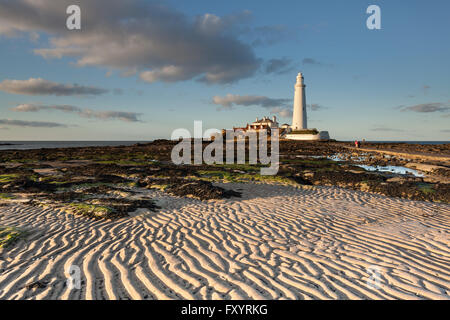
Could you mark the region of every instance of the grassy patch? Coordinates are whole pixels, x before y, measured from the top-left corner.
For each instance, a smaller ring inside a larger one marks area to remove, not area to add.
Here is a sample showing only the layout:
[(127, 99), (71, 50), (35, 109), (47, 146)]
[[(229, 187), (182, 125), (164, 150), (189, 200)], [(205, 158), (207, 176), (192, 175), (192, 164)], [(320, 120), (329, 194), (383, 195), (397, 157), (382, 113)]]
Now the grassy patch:
[(119, 154), (111, 153), (104, 154), (90, 155), (89, 158), (97, 163), (104, 164), (108, 164), (131, 165), (146, 165), (152, 162), (154, 162), (155, 158), (153, 155), (145, 153), (135, 153), (127, 154), (117, 153)]
[(13, 227), (0, 226), (0, 248), (3, 248), (8, 246), (12, 244), (25, 234), (25, 233)]
[(163, 191), (164, 191), (171, 185), (167, 184), (153, 184), (150, 187), (150, 188), (154, 189), (152, 188), (157, 189)]
[(224, 183), (233, 182), (237, 183), (244, 182), (260, 182), (269, 183), (292, 184), (296, 184), (293, 180), (287, 177), (275, 175), (266, 175), (243, 173), (239, 173), (223, 171), (219, 171), (199, 170), (198, 173), (201, 177), (202, 180), (213, 182), (226, 182)]
[(4, 159), (1, 161), (0, 162), (4, 162), (12, 164), (29, 164), (37, 161), (33, 159)]
[(134, 188), (139, 187), (138, 183), (134, 181), (130, 181), (132, 182), (120, 183), (116, 185), (119, 186), (131, 188)]
[(52, 180), (54, 181), (49, 181), (51, 179), (47, 179), (42, 181), (48, 181), (49, 185), (50, 184), (59, 185), (70, 183), (70, 181), (58, 181)]
[(7, 200), (13, 199), (16, 197), (12, 195), (11, 194), (1, 193), (0, 193), (0, 199)]
[(302, 130), (294, 130), (289, 133), (292, 134), (312, 134), (314, 135), (319, 133), (319, 131), (315, 129), (304, 129)]
[(434, 189), (432, 184), (423, 183), (419, 183), (418, 185), (418, 189), (422, 192), (426, 194), (431, 194), (436, 192), (436, 190)]
[(15, 180), (19, 177), (19, 174), (2, 174), (4, 175), (0, 175), (0, 183), (7, 183), (11, 182)]
[(75, 213), (83, 215), (101, 217), (106, 217), (114, 212), (114, 210), (110, 208), (105, 206), (89, 204), (79, 203), (72, 203), (68, 205), (73, 209), (74, 209)]
[(141, 160), (137, 161), (133, 160), (103, 160), (101, 161), (95, 161), (95, 163), (100, 164), (115, 165), (113, 164), (121, 165), (140, 166), (148, 165), (154, 163), (150, 161)]
[(36, 182), (45, 181), (51, 179), (51, 177), (40, 176), (36, 174), (32, 174), (27, 178), (30, 180)]
[(265, 165), (257, 164), (216, 164), (212, 165), (212, 168), (220, 168), (232, 170), (236, 170), (248, 172), (252, 172), (261, 171), (259, 170), (263, 167), (267, 167)]

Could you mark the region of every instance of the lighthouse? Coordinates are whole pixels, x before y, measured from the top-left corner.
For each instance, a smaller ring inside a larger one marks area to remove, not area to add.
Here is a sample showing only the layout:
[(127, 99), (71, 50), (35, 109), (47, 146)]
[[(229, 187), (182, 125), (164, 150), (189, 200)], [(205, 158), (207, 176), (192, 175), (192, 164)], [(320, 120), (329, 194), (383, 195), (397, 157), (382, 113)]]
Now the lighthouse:
[(305, 89), (304, 79), (301, 72), (297, 76), (296, 81), (293, 108), (293, 113), (292, 124), (290, 129), (285, 136), (286, 139), (293, 140), (305, 140), (309, 141), (320, 140), (330, 140), (330, 137), (328, 131), (318, 131), (317, 129), (313, 128), (308, 129), (307, 122), (306, 98)]
[(302, 73), (298, 73), (295, 86), (295, 90), (293, 110), (292, 130), (300, 130), (307, 129), (307, 120), (306, 99), (304, 79)]

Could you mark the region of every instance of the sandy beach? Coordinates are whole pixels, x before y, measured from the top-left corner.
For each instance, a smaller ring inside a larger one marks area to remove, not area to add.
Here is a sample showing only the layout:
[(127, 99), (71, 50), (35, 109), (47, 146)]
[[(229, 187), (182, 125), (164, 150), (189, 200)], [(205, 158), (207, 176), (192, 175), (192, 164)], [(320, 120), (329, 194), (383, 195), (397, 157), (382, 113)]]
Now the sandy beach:
[[(398, 300), (401, 315), (418, 312), (403, 300), (432, 300), (450, 300), (450, 76), (449, 41), (450, 1), (408, 1), (407, 8), (402, 1), (291, 1), (287, 2), (241, 1), (76, 0), (0, 0), (0, 305), (11, 305), (11, 315), (21, 318), (21, 311), (60, 316), (48, 303), (108, 305), (94, 309), (105, 317), (105, 308), (116, 316), (121, 312), (134, 317), (140, 304), (144, 315), (174, 319), (287, 319), (306, 316), (309, 303), (313, 316), (332, 313), (330, 318), (367, 315), (385, 317), (390, 314), (378, 302)], [(365, 311), (359, 314), (346, 301), (363, 300)], [(20, 308), (12, 299), (24, 304), (34, 299), (33, 308)], [(92, 311), (65, 307), (93, 317)], [(35, 306), (46, 300), (42, 313)]]
[[(415, 201), (332, 187), (308, 186), (297, 187), (266, 184), (233, 183), (220, 185), (224, 188), (242, 191), (242, 198), (204, 201), (183, 197), (174, 197), (158, 190), (143, 190), (162, 207), (156, 212), (140, 210), (132, 217), (115, 220), (96, 220), (49, 208), (33, 207), (13, 202), (0, 208), (0, 224), (26, 229), (29, 234), (11, 247), (0, 249), (0, 299), (450, 299), (450, 206), (445, 204)], [(66, 284), (69, 267), (78, 266), (81, 272), (81, 289), (69, 289)], [(379, 270), (378, 282), (373, 282), (373, 270)]]

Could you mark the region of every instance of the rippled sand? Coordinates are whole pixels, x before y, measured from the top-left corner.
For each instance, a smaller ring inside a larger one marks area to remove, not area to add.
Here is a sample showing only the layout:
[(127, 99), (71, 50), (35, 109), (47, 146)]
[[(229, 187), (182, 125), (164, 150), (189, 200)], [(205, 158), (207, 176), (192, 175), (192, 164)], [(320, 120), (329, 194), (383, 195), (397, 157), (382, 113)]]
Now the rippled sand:
[[(240, 184), (228, 184), (224, 187), (243, 190), (243, 198), (205, 202), (168, 196), (158, 191), (147, 191), (152, 196), (158, 198), (162, 209), (154, 213), (144, 213), (116, 221), (96, 221), (49, 209), (33, 208), (20, 204), (0, 208), (0, 224), (25, 228), (31, 232), (27, 239), (19, 242), (7, 249), (0, 249), (0, 299), (316, 299), (450, 299), (450, 205), (389, 198), (382, 196), (330, 187), (317, 187), (306, 189), (285, 186)], [(69, 266), (77, 265), (81, 272), (81, 289), (70, 289), (66, 284)], [(45, 283), (42, 288), (28, 289), (24, 286), (37, 281)]]

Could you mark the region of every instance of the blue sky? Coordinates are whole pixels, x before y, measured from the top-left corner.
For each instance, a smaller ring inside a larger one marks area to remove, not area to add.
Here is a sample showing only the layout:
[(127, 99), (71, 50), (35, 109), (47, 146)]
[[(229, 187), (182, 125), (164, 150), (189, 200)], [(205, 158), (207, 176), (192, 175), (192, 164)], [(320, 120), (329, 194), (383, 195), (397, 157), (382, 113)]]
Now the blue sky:
[[(86, 1), (66, 1), (80, 6), (82, 29), (78, 31), (66, 31), (64, 2), (43, 1), (40, 6), (31, 6), (25, 1), (0, 1), (0, 140), (149, 140), (157, 138), (169, 138), (174, 129), (182, 127), (191, 129), (195, 120), (202, 120), (205, 128), (227, 128), (244, 125), (257, 117), (277, 115), (282, 123), (289, 123), (296, 73), (303, 72), (307, 89), (307, 101), (315, 107), (308, 111), (309, 126), (328, 131), (333, 138), (344, 140), (358, 139), (377, 140), (450, 140), (450, 62), (449, 19), (450, 5), (448, 1), (270, 1), (172, 1), (155, 2), (134, 0), (102, 2), (96, 5)], [(376, 3), (381, 9), (381, 30), (367, 30), (366, 25), (366, 7)], [(214, 104), (214, 97), (226, 97), (235, 96), (229, 106)], [(136, 22), (120, 26), (121, 18), (131, 18)], [(73, 87), (86, 89), (87, 93), (79, 94)], [(255, 101), (253, 106), (241, 102), (250, 99)], [(61, 106), (71, 106), (70, 111), (61, 111)], [(268, 67), (272, 61), (275, 65), (271, 72)], [(167, 14), (167, 18), (159, 19), (160, 14)], [(136, 42), (129, 42), (136, 35)]]

